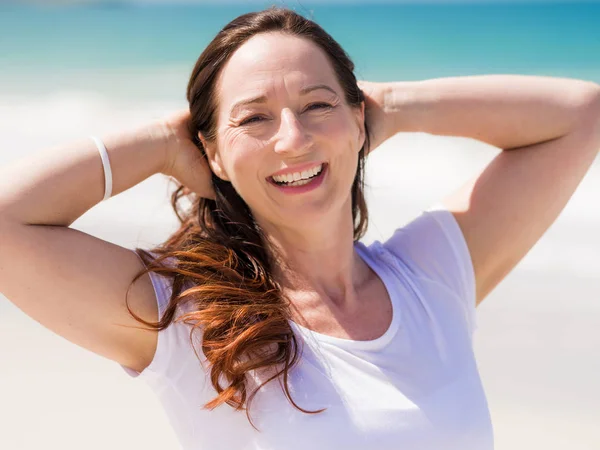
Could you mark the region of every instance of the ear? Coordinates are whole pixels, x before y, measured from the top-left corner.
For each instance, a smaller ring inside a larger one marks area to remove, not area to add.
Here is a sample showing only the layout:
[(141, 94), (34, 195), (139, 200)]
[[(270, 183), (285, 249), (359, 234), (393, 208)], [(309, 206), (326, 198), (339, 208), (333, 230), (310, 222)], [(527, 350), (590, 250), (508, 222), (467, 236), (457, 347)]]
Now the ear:
[(358, 151), (362, 148), (365, 142), (366, 137), (365, 124), (365, 103), (364, 101), (360, 103), (360, 106), (353, 108), (355, 116), (356, 123), (358, 127), (359, 132), (358, 137)]
[(216, 147), (216, 143), (207, 141), (202, 134), (198, 131), (198, 137), (202, 144), (206, 153), (208, 160), (209, 166), (212, 171), (216, 175), (220, 178), (226, 181), (230, 181), (223, 167), (221, 159)]

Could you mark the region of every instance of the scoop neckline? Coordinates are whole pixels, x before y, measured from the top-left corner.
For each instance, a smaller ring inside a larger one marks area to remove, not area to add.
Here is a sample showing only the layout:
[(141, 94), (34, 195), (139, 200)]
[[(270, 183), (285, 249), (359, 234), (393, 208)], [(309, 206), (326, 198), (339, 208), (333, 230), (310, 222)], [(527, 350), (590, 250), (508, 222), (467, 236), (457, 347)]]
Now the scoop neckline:
[(354, 246), (358, 254), (362, 259), (379, 277), (384, 285), (391, 303), (392, 311), (392, 319), (388, 328), (380, 337), (370, 340), (355, 340), (337, 337), (328, 335), (311, 330), (297, 323), (290, 319), (287, 320), (296, 330), (315, 339), (320, 342), (324, 342), (343, 347), (348, 347), (365, 350), (381, 348), (391, 341), (399, 327), (400, 315), (399, 303), (396, 297), (396, 291), (392, 286), (392, 282), (389, 278), (389, 271), (385, 270), (380, 264), (376, 264), (369, 252), (367, 247), (361, 242), (356, 241)]

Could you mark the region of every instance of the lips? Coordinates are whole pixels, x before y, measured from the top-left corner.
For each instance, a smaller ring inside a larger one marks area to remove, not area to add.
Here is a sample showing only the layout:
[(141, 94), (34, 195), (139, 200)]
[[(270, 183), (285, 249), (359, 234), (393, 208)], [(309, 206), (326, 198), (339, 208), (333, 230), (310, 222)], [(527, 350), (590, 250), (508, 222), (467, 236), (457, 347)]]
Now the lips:
[(308, 183), (297, 185), (277, 184), (271, 176), (267, 180), (270, 184), (276, 188), (281, 192), (285, 194), (302, 194), (313, 190), (318, 188), (322, 184), (324, 179), (327, 175), (328, 169), (328, 164), (323, 163), (323, 167), (320, 173), (314, 177), (309, 180), (308, 179)]
[(309, 171), (314, 169), (320, 166), (324, 166), (328, 163), (322, 162), (311, 162), (287, 168), (283, 170), (276, 172), (267, 178), (268, 181), (275, 181), (273, 177), (278, 177), (284, 175), (291, 175), (295, 173), (300, 173)]

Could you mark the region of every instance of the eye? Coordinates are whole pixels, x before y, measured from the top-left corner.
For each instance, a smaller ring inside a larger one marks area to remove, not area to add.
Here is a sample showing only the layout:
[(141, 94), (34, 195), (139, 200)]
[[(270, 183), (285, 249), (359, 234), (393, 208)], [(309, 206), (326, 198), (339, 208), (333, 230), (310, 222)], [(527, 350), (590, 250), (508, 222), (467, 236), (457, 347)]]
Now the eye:
[(248, 124), (257, 123), (263, 121), (263, 119), (266, 119), (262, 116), (256, 115), (257, 116), (252, 116), (248, 118), (243, 120), (240, 124), (240, 125), (244, 125)]
[(305, 109), (308, 110), (327, 109), (333, 108), (332, 107), (332, 105), (322, 102), (318, 102), (316, 103), (311, 104)]

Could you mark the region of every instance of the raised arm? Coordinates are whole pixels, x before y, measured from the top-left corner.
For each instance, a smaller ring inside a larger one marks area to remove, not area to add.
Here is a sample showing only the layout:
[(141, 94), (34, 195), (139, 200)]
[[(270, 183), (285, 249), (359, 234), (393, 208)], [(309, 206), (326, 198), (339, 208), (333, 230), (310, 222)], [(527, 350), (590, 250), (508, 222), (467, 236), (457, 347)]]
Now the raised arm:
[[(26, 314), (46, 327), (74, 343), (138, 371), (146, 367), (152, 359), (156, 348), (156, 333), (136, 328), (142, 326), (129, 313), (125, 305), (125, 294), (134, 276), (142, 267), (142, 263), (132, 251), (68, 227), (78, 218), (102, 199), (104, 192), (104, 175), (100, 156), (92, 139), (83, 139), (68, 145), (51, 148), (0, 169), (0, 291)], [(180, 114), (173, 120), (160, 121), (138, 129), (102, 137), (107, 149), (113, 176), (113, 195), (123, 192), (156, 173), (163, 173), (185, 179), (202, 187), (191, 175), (172, 172), (175, 167), (183, 167), (199, 153), (192, 143), (183, 144), (177, 125), (185, 117)], [(129, 303), (133, 311), (145, 320), (157, 320), (157, 305), (150, 279), (147, 274), (134, 284), (129, 293)]]
[(379, 115), (377, 127), (384, 140), (398, 132), (423, 132), (439, 135), (470, 137), (506, 150), (530, 145), (561, 137), (581, 125), (581, 113), (596, 106), (599, 86), (592, 82), (574, 79), (517, 75), (483, 75), (430, 79), (416, 82), (362, 83), (363, 90), (370, 94), (371, 111)]
[(454, 215), (462, 230), (469, 248), (476, 277), (478, 304), (515, 267), (557, 218), (583, 178), (600, 150), (600, 86), (591, 82), (573, 79), (511, 75), (490, 75), (433, 79), (418, 82), (364, 83), (364, 90), (370, 94), (368, 105), (377, 121), (380, 141), (400, 131), (417, 131), (440, 135), (471, 137), (503, 149), (482, 172), (444, 199), (443, 203)]

